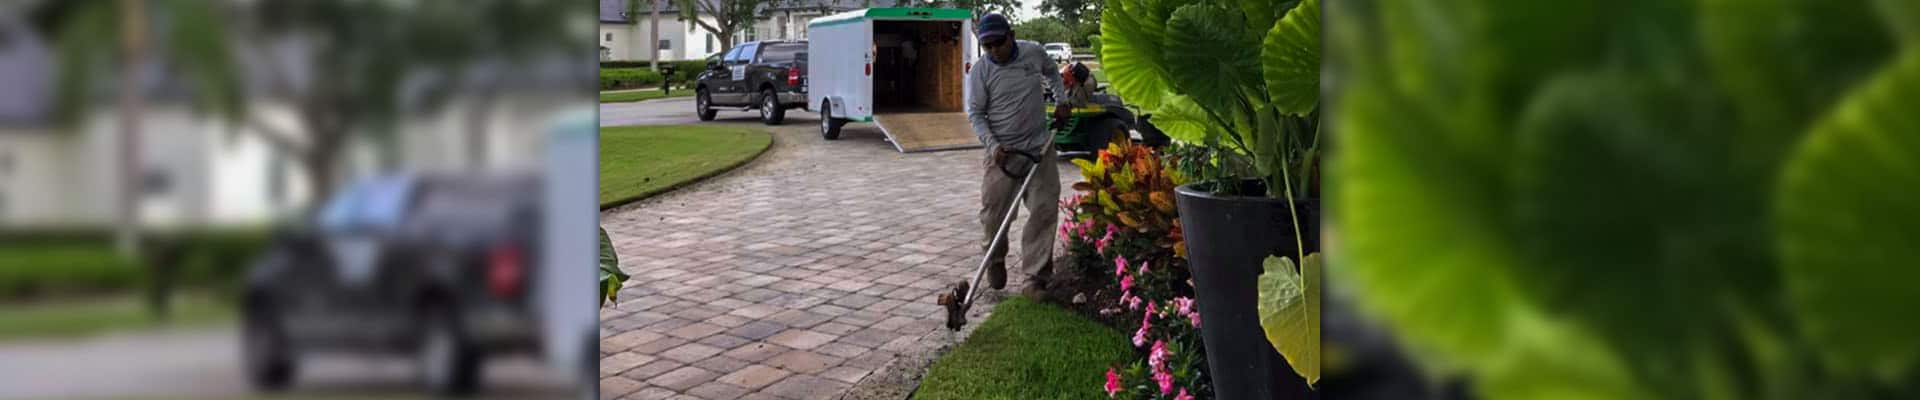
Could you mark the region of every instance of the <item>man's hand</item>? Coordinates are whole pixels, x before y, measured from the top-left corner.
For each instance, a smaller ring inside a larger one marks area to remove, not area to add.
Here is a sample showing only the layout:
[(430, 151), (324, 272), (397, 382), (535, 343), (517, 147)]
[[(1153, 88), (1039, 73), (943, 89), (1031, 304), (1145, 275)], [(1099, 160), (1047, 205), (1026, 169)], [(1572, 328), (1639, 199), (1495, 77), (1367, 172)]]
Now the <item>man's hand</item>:
[(1067, 120), (1071, 115), (1071, 107), (1064, 103), (1057, 104), (1052, 116), (1052, 121), (1050, 125), (1051, 129), (1056, 130), (1064, 128)]
[(1005, 146), (995, 146), (992, 155), (993, 164), (996, 166), (1004, 166), (1009, 152)]

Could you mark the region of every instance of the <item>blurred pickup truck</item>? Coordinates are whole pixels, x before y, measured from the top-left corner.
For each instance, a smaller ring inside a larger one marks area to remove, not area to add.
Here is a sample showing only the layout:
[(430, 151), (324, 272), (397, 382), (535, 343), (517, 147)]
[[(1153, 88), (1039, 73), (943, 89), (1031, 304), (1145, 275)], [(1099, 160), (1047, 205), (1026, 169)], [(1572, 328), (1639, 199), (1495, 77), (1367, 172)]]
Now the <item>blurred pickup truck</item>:
[[(281, 390), (292, 383), (301, 356), (319, 351), (377, 355), (408, 355), (416, 358), (424, 385), (435, 394), (464, 395), (476, 389), (485, 357), (509, 352), (540, 353), (545, 334), (540, 321), (544, 310), (534, 294), (543, 278), (541, 228), (541, 178), (531, 174), (402, 174), (370, 178), (355, 183), (326, 201), (311, 221), (276, 230), (274, 240), (246, 276), (243, 304), (243, 356), (249, 381), (262, 390)], [(568, 357), (597, 354), (597, 334), (565, 339), (580, 342)]]

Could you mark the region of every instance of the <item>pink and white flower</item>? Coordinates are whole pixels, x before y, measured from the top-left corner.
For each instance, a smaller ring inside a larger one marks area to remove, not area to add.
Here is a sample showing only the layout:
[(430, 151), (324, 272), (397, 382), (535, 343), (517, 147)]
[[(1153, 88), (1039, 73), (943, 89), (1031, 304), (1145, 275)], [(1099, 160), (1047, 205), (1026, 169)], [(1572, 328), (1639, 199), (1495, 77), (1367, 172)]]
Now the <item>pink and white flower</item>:
[(1168, 351), (1164, 340), (1156, 340), (1152, 347), (1148, 361), (1152, 369), (1156, 370), (1160, 370), (1164, 368), (1166, 361), (1170, 355)]
[(1194, 397), (1190, 394), (1188, 392), (1186, 388), (1181, 388), (1178, 394), (1174, 398), (1174, 400), (1194, 400)]
[(1136, 332), (1132, 339), (1133, 344), (1137, 347), (1144, 347), (1146, 344), (1146, 336), (1148, 333), (1151, 326), (1151, 320), (1150, 319), (1143, 319), (1141, 327)]
[(1133, 279), (1132, 275), (1122, 276), (1120, 283), (1121, 287), (1124, 292), (1129, 292), (1133, 286)]
[(1171, 394), (1173, 386), (1173, 378), (1172, 374), (1163, 369), (1153, 371), (1153, 379), (1158, 385), (1162, 394)]
[(1120, 375), (1111, 367), (1106, 373), (1106, 382), (1103, 389), (1108, 393), (1110, 398), (1114, 398), (1117, 393), (1121, 391), (1122, 387)]
[(1127, 262), (1123, 255), (1119, 256), (1116, 256), (1115, 263), (1116, 267), (1115, 272), (1115, 276), (1126, 276)]

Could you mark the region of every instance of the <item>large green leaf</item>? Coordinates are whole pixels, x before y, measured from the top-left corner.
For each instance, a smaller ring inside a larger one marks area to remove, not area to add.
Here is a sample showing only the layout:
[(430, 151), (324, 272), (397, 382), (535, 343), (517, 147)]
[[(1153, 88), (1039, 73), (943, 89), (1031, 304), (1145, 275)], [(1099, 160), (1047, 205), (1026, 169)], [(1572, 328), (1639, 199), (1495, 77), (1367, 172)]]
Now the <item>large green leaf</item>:
[(1247, 28), (1238, 10), (1211, 3), (1198, 3), (1183, 6), (1176, 10), (1166, 24), (1167, 33), (1162, 44), (1163, 50), (1175, 52), (1162, 59), (1173, 85), (1179, 93), (1190, 96), (1200, 105), (1221, 115), (1230, 115), (1236, 110), (1251, 111), (1248, 99), (1261, 92), (1264, 84), (1259, 77), (1259, 44), (1244, 33)]
[(1101, 33), (1102, 40), (1101, 55), (1102, 67), (1113, 89), (1128, 102), (1147, 109), (1158, 108), (1164, 96), (1172, 90), (1171, 79), (1164, 65), (1163, 40), (1165, 36), (1164, 27), (1170, 12), (1160, 5), (1158, 0), (1109, 0), (1102, 14)]
[(1920, 202), (1914, 201), (1920, 182), (1920, 119), (1920, 57), (1920, 51), (1909, 49), (1897, 62), (1848, 95), (1812, 129), (1806, 141), (1789, 162), (1780, 181), (1775, 213), (1779, 248), (1790, 297), (1808, 335), (1833, 368), (1848, 373), (1864, 373), (1892, 381), (1910, 376), (1920, 355), (1920, 321), (1913, 316), (1920, 307), (1920, 292), (1913, 283), (1919, 281), (1920, 241)]
[(1201, 144), (1208, 143), (1210, 134), (1216, 131), (1215, 125), (1209, 121), (1205, 111), (1189, 97), (1178, 95), (1168, 95), (1159, 108), (1154, 110), (1152, 116), (1153, 125), (1168, 135), (1171, 139), (1190, 144)]
[(1321, 287), (1322, 258), (1318, 252), (1306, 256), (1297, 269), (1291, 259), (1270, 256), (1264, 263), (1265, 271), (1258, 278), (1258, 310), (1262, 327), (1270, 344), (1285, 357), (1297, 373), (1311, 385), (1316, 383), (1320, 377)]
[(629, 279), (629, 275), (620, 270), (618, 256), (612, 243), (604, 228), (599, 228), (598, 282), (602, 305), (617, 301), (618, 290), (622, 287), (625, 281)]
[(1320, 69), (1320, 20), (1319, 0), (1306, 0), (1290, 12), (1265, 35), (1264, 43), (1261, 48), (1260, 61), (1270, 101), (1286, 113), (1301, 115), (1312, 112), (1318, 105)]

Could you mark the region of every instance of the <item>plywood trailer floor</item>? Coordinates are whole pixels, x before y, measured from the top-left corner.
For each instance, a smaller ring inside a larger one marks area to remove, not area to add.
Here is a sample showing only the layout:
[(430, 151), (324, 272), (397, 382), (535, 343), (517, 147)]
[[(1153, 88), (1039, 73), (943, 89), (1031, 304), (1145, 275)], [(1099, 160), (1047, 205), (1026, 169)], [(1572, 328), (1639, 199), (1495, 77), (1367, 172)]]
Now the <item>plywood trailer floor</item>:
[[(971, 130), (964, 111), (965, 56), (962, 43), (963, 26), (953, 21), (882, 21), (874, 21), (874, 35), (878, 52), (873, 83), (875, 108), (874, 121), (901, 152), (913, 152), (976, 148), (983, 146)], [(903, 42), (912, 42), (918, 59), (909, 62), (904, 55)]]
[(965, 112), (935, 111), (910, 111), (884, 110), (874, 115), (874, 121), (899, 151), (907, 153), (983, 147), (981, 143), (971, 130)]

